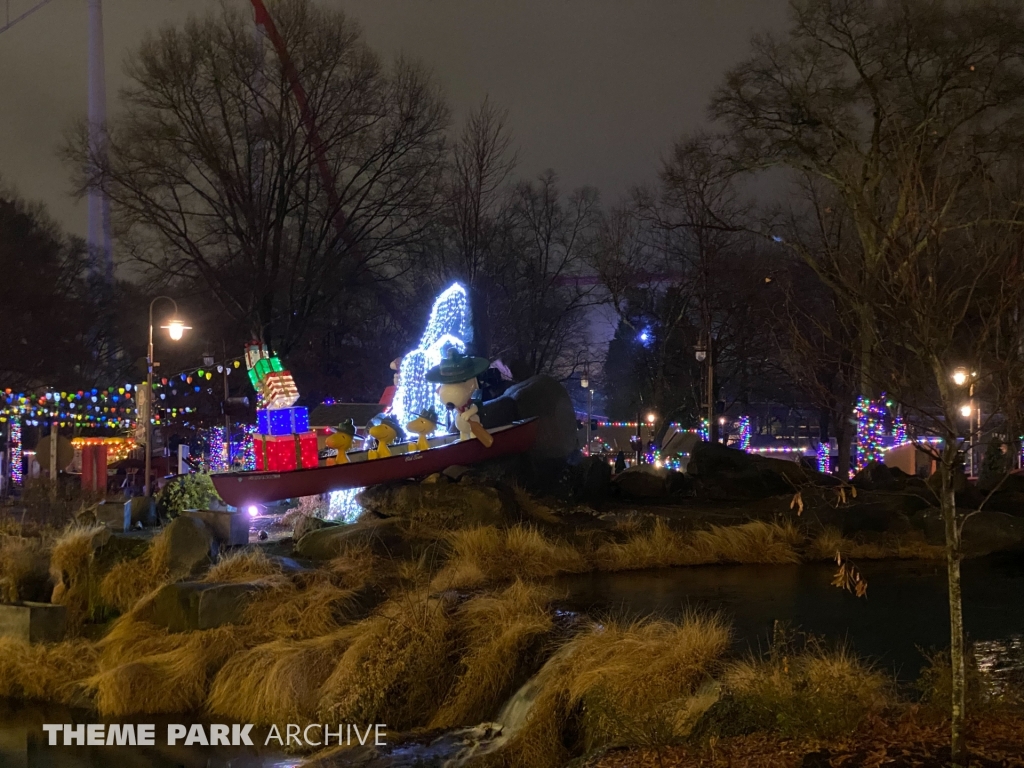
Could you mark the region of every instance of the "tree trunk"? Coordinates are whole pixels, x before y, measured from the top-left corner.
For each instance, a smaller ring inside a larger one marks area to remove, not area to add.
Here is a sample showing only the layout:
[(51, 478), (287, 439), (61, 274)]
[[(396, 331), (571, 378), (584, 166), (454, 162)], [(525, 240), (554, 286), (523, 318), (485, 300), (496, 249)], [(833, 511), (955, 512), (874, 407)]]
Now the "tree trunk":
[(966, 688), (965, 657), (960, 567), (961, 559), (961, 540), (956, 518), (956, 506), (953, 482), (953, 472), (956, 447), (954, 441), (948, 441), (939, 470), (941, 474), (941, 507), (945, 528), (949, 597), (951, 642), (950, 653), (952, 680), (951, 715), (951, 742), (952, 764), (960, 768), (966, 768), (969, 761), (966, 743), (965, 725), (966, 715)]
[(838, 446), (837, 465), (837, 475), (844, 481), (848, 481), (851, 464), (852, 443), (853, 429), (847, 415), (842, 418), (836, 426), (836, 433)]

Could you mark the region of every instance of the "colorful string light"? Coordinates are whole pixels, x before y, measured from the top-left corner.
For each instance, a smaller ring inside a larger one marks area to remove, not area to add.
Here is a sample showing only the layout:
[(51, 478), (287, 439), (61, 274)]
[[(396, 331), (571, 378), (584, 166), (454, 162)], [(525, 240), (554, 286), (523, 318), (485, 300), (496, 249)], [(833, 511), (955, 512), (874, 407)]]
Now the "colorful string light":
[(22, 436), (21, 423), (20, 419), (15, 417), (11, 419), (9, 436), (11, 459), (11, 477), (15, 485), (22, 485), (23, 481), (23, 469)]
[(255, 471), (256, 467), (256, 460), (255, 441), (254, 437), (256, 428), (255, 425), (245, 425), (244, 429), (243, 448), (243, 469), (246, 471)]
[(817, 449), (817, 459), (818, 471), (823, 474), (829, 474), (831, 471), (831, 462), (830, 445), (826, 442), (819, 442)]
[(859, 397), (854, 412), (857, 424), (854, 464), (854, 468), (850, 473), (851, 477), (866, 466), (870, 461), (882, 462), (886, 435), (884, 423), (885, 408), (882, 400), (874, 401), (864, 397)]
[(750, 418), (744, 414), (738, 419), (739, 427), (739, 443), (740, 449), (745, 451), (749, 449), (751, 438), (751, 429)]
[(229, 471), (230, 467), (227, 455), (228, 448), (225, 437), (225, 430), (223, 426), (217, 426), (210, 429), (209, 436), (209, 459), (210, 471), (216, 473)]

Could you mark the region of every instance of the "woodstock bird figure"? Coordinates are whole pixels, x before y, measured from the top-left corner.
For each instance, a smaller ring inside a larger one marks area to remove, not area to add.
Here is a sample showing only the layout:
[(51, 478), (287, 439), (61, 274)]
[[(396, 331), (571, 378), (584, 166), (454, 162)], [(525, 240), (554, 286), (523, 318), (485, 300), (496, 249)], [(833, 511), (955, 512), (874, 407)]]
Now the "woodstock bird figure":
[(393, 417), (382, 414), (373, 418), (367, 431), (373, 437), (377, 440), (377, 447), (368, 451), (367, 458), (371, 459), (386, 458), (392, 455), (389, 446), (403, 434), (401, 428)]
[(406, 424), (406, 430), (418, 436), (415, 445), (415, 450), (420, 451), (424, 451), (429, 449), (428, 435), (432, 433), (437, 429), (438, 423), (438, 417), (436, 412), (433, 408), (421, 411), (416, 417)]
[(441, 361), (439, 365), (429, 369), (425, 375), (427, 381), (438, 383), (437, 394), (448, 409), (457, 411), (455, 422), (461, 440), (468, 440), (476, 436), (485, 447), (490, 447), (493, 443), (493, 438), (482, 425), (478, 414), (479, 404), (471, 402), (473, 393), (479, 388), (478, 376), (487, 370), (490, 364), (486, 358), (470, 357), (453, 348), (449, 348), (448, 353)]
[(326, 462), (328, 466), (349, 463), (347, 452), (352, 446), (356, 432), (356, 430), (352, 419), (349, 419), (339, 425), (334, 433), (328, 436), (325, 441), (325, 445), (329, 448), (336, 449), (337, 453), (335, 457), (328, 458)]

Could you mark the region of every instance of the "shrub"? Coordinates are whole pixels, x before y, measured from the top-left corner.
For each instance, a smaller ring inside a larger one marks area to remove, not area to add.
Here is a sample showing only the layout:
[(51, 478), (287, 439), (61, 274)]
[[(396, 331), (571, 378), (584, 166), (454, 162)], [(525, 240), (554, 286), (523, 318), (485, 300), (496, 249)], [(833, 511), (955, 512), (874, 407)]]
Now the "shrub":
[(174, 479), (163, 488), (158, 497), (157, 504), (157, 513), (166, 518), (175, 518), (184, 511), (190, 509), (206, 509), (219, 498), (216, 493), (209, 474), (202, 473), (184, 475)]
[(853, 731), (869, 713), (878, 712), (890, 703), (892, 682), (867, 666), (845, 649), (828, 650), (811, 640), (803, 649), (796, 649), (787, 644), (774, 646), (768, 657), (752, 658), (731, 664), (722, 676), (726, 697), (709, 712), (701, 729), (725, 736), (761, 731), (775, 732), (784, 737), (810, 737), (828, 739)]

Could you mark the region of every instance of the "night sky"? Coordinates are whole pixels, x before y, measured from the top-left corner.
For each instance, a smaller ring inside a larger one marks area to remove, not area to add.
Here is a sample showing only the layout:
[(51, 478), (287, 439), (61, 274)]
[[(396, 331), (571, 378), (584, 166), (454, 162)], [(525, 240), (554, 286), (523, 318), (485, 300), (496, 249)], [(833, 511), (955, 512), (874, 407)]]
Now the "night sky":
[[(532, 175), (553, 167), (568, 187), (595, 184), (606, 202), (613, 202), (633, 184), (650, 180), (675, 137), (704, 123), (706, 98), (727, 68), (744, 56), (751, 32), (784, 26), (786, 0), (321, 0), (339, 6), (362, 23), (370, 45), (388, 57), (402, 52), (430, 67), (444, 89), (457, 119), (487, 96), (509, 111), (521, 158), (520, 175)], [(68, 124), (86, 111), (86, 0), (55, 0), (0, 37), (0, 178), (26, 197), (43, 201), (57, 220), (75, 233), (85, 234), (85, 206), (69, 196), (69, 173), (55, 153)], [(117, 111), (117, 89), (124, 83), (121, 62), (147, 31), (214, 5), (214, 0), (104, 0), (108, 101), (112, 115)], [(12, 17), (34, 5), (37, 0), (9, 0)], [(9, 1), (0, 0), (0, 26)], [(224, 0), (248, 7), (247, 0)]]

